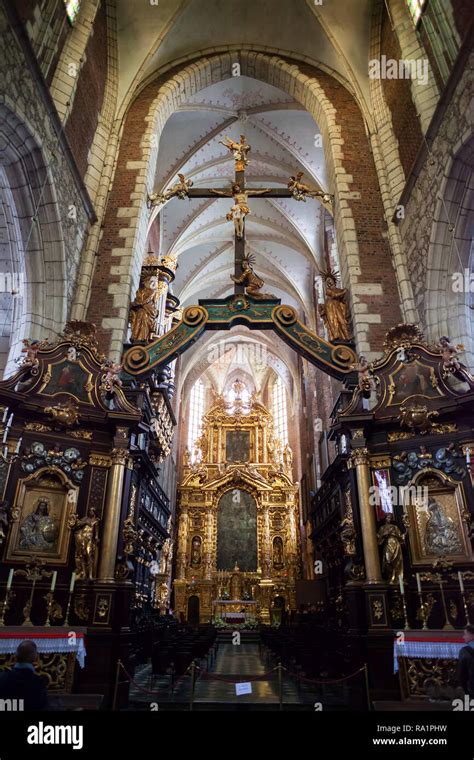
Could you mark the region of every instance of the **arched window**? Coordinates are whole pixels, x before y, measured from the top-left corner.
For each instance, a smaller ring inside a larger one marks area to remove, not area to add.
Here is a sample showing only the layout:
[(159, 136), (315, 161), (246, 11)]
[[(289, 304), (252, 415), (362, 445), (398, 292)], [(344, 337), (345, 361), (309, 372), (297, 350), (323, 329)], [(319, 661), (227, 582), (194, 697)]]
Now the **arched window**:
[(201, 380), (197, 380), (191, 390), (189, 401), (189, 416), (188, 439), (188, 448), (192, 453), (195, 442), (202, 432), (202, 419), (204, 412), (204, 399), (205, 391), (203, 382)]
[(67, 17), (70, 23), (73, 24), (77, 17), (79, 13), (80, 8), (81, 0), (64, 0), (64, 3)]
[(288, 443), (288, 426), (287, 405), (287, 401), (285, 385), (280, 377), (278, 377), (273, 384), (272, 393), (272, 406), (274, 421), (274, 429), (276, 438), (282, 442), (282, 446)]
[(413, 21), (416, 25), (423, 11), (424, 7), (426, 3), (426, 0), (407, 0), (408, 7), (412, 17)]

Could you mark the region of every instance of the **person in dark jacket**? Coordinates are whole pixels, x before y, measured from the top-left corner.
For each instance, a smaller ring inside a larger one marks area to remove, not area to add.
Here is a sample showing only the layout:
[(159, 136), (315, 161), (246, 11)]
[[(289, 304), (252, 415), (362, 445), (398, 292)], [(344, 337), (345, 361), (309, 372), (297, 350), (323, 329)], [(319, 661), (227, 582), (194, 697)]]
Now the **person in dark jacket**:
[(33, 641), (25, 640), (18, 646), (16, 654), (16, 662), (12, 669), (4, 672), (0, 677), (0, 699), (6, 700), (10, 699), (23, 700), (24, 711), (45, 710), (48, 702), (46, 683), (44, 678), (36, 674), (34, 664), (37, 658), (37, 647)]
[(466, 625), (463, 636), (466, 646), (461, 649), (459, 654), (458, 671), (458, 675), (460, 683), (464, 691), (470, 698), (474, 698), (474, 625)]

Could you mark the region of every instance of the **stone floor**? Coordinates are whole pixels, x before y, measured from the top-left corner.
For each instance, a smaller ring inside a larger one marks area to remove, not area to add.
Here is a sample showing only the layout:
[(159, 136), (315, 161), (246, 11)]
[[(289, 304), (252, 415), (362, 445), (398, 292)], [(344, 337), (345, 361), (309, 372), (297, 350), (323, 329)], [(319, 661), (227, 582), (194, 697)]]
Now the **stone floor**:
[[(207, 666), (206, 659), (200, 662), (200, 674), (196, 681), (193, 702), (193, 709), (239, 709), (240, 705), (247, 707), (243, 709), (279, 709), (279, 684), (275, 661), (265, 653), (256, 641), (243, 641), (238, 647), (229, 642), (220, 642), (215, 660)], [(130, 691), (130, 703), (136, 709), (144, 709), (154, 702), (158, 704), (158, 709), (190, 709), (191, 679), (189, 675), (179, 680), (172, 693), (168, 678), (154, 678), (152, 684), (150, 678), (151, 665), (146, 665), (136, 672), (134, 680), (140, 688), (133, 686)], [(283, 672), (282, 677), (282, 701), (284, 709), (315, 709), (314, 705), (321, 697), (314, 685), (300, 684)], [(333, 703), (333, 709), (345, 709), (341, 693), (332, 695), (326, 692), (324, 702), (328, 706), (328, 700)], [(236, 682), (251, 684), (251, 694), (236, 695)], [(143, 689), (154, 691), (152, 695), (145, 693)]]

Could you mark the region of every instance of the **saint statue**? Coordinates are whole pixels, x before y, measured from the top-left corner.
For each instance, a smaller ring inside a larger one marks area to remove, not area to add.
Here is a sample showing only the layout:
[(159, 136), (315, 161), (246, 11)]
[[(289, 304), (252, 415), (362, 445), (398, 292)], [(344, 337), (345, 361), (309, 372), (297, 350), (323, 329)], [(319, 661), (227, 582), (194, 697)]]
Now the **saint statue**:
[(283, 461), (284, 471), (286, 475), (290, 478), (292, 478), (293, 453), (290, 446), (287, 442), (283, 450)]
[(329, 333), (329, 337), (330, 341), (339, 340), (349, 341), (351, 337), (349, 329), (349, 316), (348, 307), (346, 301), (347, 290), (336, 286), (336, 276), (330, 271), (321, 273), (325, 280), (325, 303), (319, 305), (319, 312)]
[(187, 445), (183, 453), (183, 467), (189, 467), (191, 463), (191, 453), (188, 446)]
[(191, 563), (190, 561), (191, 566), (196, 567), (200, 566), (201, 562), (201, 539), (199, 536), (195, 536), (192, 540), (191, 557)]
[(322, 191), (310, 188), (307, 184), (301, 182), (304, 173), (300, 171), (291, 176), (287, 184), (287, 186), (291, 193), (294, 200), (305, 202), (307, 197), (318, 197), (322, 198), (323, 202), (330, 203), (331, 201), (331, 195), (327, 194)]
[(278, 536), (273, 539), (273, 567), (280, 570), (283, 566), (283, 545), (281, 537)]
[(393, 513), (388, 513), (383, 524), (377, 532), (378, 542), (382, 547), (382, 571), (385, 578), (391, 584), (395, 584), (399, 582), (399, 576), (403, 574), (403, 562), (402, 545), (404, 537), (397, 525), (393, 522)]
[(130, 309), (130, 314), (131, 338), (132, 342), (151, 341), (155, 336), (156, 322), (158, 315), (157, 298), (158, 294), (157, 291), (158, 281), (156, 276), (152, 275), (145, 278), (137, 292), (135, 299), (132, 303)]
[(460, 537), (453, 519), (446, 514), (442, 506), (433, 498), (429, 496), (428, 503), (428, 507), (429, 517), (426, 523), (424, 537), (427, 551), (439, 557), (451, 554), (463, 554), (463, 548)]
[(99, 540), (99, 524), (100, 522), (95, 509), (90, 506), (86, 516), (76, 521), (74, 528), (75, 534), (75, 551), (76, 573), (77, 579), (92, 580), (95, 578), (97, 557)]
[(231, 279), (237, 284), (244, 284), (246, 293), (256, 299), (263, 300), (270, 300), (276, 298), (273, 295), (260, 292), (265, 282), (254, 272), (252, 264), (254, 259), (250, 256), (246, 256), (242, 262), (242, 274), (239, 278), (231, 274)]
[(163, 204), (174, 196), (182, 200), (189, 197), (189, 189), (193, 186), (193, 181), (186, 179), (185, 175), (181, 173), (178, 173), (178, 182), (171, 186), (168, 190), (163, 193), (153, 193), (148, 195), (148, 204), (149, 208)]
[(37, 504), (36, 509), (26, 517), (20, 527), (20, 533), (19, 548), (42, 552), (54, 552), (57, 547), (57, 542), (59, 535), (59, 529), (57, 521), (49, 514), (50, 505), (48, 498), (39, 498)]
[(251, 148), (249, 144), (247, 143), (244, 135), (240, 135), (240, 141), (238, 142), (234, 141), (233, 139), (226, 136), (224, 141), (219, 141), (219, 143), (225, 146), (228, 150), (232, 152), (235, 161), (241, 164), (243, 169), (249, 162), (247, 158), (247, 154)]
[(164, 575), (168, 575), (170, 563), (171, 543), (169, 537), (164, 543), (161, 551), (160, 560), (159, 572)]

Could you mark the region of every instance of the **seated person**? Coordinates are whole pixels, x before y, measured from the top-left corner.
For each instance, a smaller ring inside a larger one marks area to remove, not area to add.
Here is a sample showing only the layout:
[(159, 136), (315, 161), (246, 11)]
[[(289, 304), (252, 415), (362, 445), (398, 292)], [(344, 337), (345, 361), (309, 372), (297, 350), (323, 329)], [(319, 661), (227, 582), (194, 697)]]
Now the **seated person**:
[(48, 700), (47, 696), (46, 679), (36, 674), (34, 664), (37, 658), (37, 646), (32, 640), (25, 640), (18, 646), (16, 654), (16, 663), (11, 670), (4, 671), (0, 676), (0, 699), (11, 699), (24, 700), (24, 711), (42, 710), (46, 709)]

